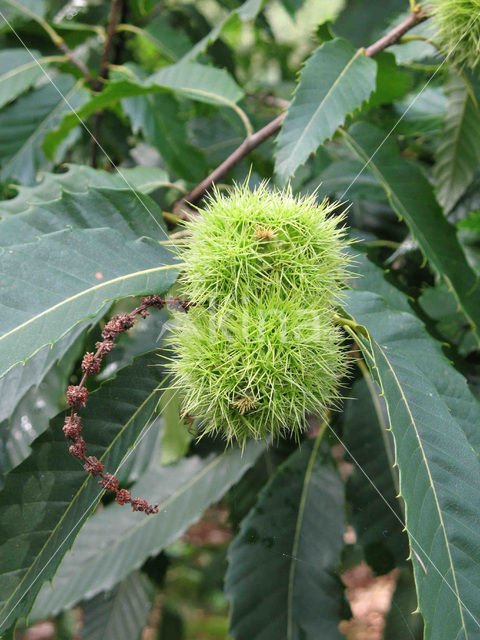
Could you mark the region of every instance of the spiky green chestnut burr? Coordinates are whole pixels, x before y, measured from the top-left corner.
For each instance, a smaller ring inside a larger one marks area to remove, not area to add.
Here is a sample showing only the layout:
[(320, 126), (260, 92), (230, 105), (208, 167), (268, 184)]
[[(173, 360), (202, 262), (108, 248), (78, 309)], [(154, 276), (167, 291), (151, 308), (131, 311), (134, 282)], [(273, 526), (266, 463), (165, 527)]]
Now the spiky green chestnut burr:
[(299, 297), (282, 298), (277, 291), (270, 291), (257, 298), (247, 300), (241, 305), (223, 304), (214, 311), (203, 306), (197, 306), (186, 314), (178, 314), (176, 327), (172, 337), (178, 356), (171, 362), (176, 384), (184, 394), (183, 410), (190, 415), (203, 418), (202, 431), (221, 435), (228, 441), (238, 440), (242, 445), (249, 436), (256, 439), (292, 434), (298, 438), (305, 425), (306, 413), (323, 415), (327, 406), (333, 406), (339, 394), (336, 389), (339, 379), (346, 371), (341, 331), (332, 321), (332, 311), (326, 307), (305, 306)]
[(465, 64), (473, 68), (480, 61), (480, 0), (433, 0), (433, 16), (438, 29), (440, 41), (446, 54), (450, 56), (452, 60), (461, 65)]
[(330, 303), (338, 296), (347, 274), (347, 260), (344, 253), (344, 229), (338, 227), (341, 216), (331, 216), (338, 204), (317, 203), (314, 196), (296, 197), (288, 190), (270, 190), (265, 183), (251, 192), (247, 185), (239, 186), (226, 195), (216, 192), (201, 211), (199, 219), (187, 223), (187, 228), (191, 233), (191, 239), (181, 257), (188, 266), (183, 279), (183, 288), (187, 297), (196, 304), (229, 298), (237, 302), (272, 290), (285, 297), (294, 291), (306, 303), (322, 299)]
[(186, 224), (190, 232), (189, 242), (180, 252), (186, 267), (181, 283), (182, 292), (194, 305), (187, 314), (179, 314), (172, 335), (172, 342), (177, 354), (171, 365), (176, 385), (184, 396), (184, 413), (202, 419), (202, 432), (220, 434), (229, 442), (236, 440), (243, 444), (248, 437), (259, 439), (291, 434), (298, 439), (308, 413), (323, 415), (338, 399), (338, 381), (346, 370), (341, 331), (334, 321), (334, 308), (340, 298), (349, 267), (344, 229), (338, 227), (343, 217), (332, 215), (337, 206), (326, 203), (317, 204), (314, 196), (295, 197), (290, 190), (271, 190), (264, 184), (252, 192), (246, 185), (236, 187), (227, 195), (216, 192), (196, 220)]

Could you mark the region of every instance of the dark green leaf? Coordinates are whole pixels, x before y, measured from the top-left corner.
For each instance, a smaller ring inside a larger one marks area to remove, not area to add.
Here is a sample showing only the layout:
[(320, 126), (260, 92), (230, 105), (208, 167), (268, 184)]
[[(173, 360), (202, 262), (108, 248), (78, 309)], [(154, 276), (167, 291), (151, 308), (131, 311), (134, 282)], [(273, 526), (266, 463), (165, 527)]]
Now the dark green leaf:
[(351, 184), (352, 185), (349, 193), (352, 200), (364, 200), (385, 201), (386, 197), (382, 186), (374, 174), (366, 172), (362, 172), (362, 163), (357, 160), (353, 159), (351, 160), (340, 160), (332, 162), (314, 181), (315, 184), (319, 183), (318, 187), (319, 195), (332, 196), (337, 198), (347, 190)]
[(17, 97), (31, 87), (39, 77), (43, 74), (41, 66), (45, 63), (42, 59), (39, 65), (35, 59), (40, 58), (42, 54), (35, 50), (28, 51), (24, 49), (4, 49), (0, 54), (0, 108)]
[(334, 25), (334, 31), (341, 36), (349, 39), (357, 46), (367, 46), (373, 42), (378, 35), (387, 27), (392, 19), (396, 19), (400, 12), (406, 11), (407, 7), (404, 0), (388, 0), (384, 2), (376, 3), (373, 8), (369, 0), (349, 0)]
[(435, 198), (432, 187), (419, 168), (401, 157), (394, 142), (386, 138), (382, 131), (366, 123), (357, 123), (343, 134), (347, 143), (358, 155), (367, 168), (375, 174), (383, 186), (393, 208), (401, 219), (405, 219), (424, 254), (432, 266), (445, 280), (451, 289), (459, 305), (475, 332), (477, 341), (480, 343), (477, 329), (480, 325), (480, 291), (477, 277), (468, 263), (456, 236), (455, 228), (446, 220)]
[[(409, 312), (407, 300), (383, 280), (380, 270), (367, 265), (363, 276), (356, 281), (356, 289), (348, 292), (347, 311), (369, 330), (375, 364), (372, 369), (380, 384), (387, 404), (390, 425), (395, 441), (395, 453), (400, 475), (400, 491), (406, 506), (406, 525), (409, 537), (420, 609), (425, 621), (425, 640), (448, 640), (455, 638), (474, 638), (478, 636), (480, 625), (477, 615), (480, 610), (480, 575), (477, 570), (480, 559), (480, 535), (475, 524), (480, 507), (480, 467), (475, 449), (480, 451), (478, 430), (480, 405), (469, 391), (464, 379), (456, 372), (442, 353), (440, 347), (426, 332), (421, 322)], [(367, 361), (371, 364), (366, 338), (358, 337)]]
[(94, 169), (89, 166), (68, 164), (65, 173), (43, 173), (41, 182), (32, 187), (24, 186), (17, 186), (18, 193), (14, 198), (0, 202), (0, 216), (21, 212), (26, 210), (34, 203), (50, 201), (61, 197), (62, 189), (74, 193), (88, 192), (89, 187), (105, 187), (119, 189), (132, 188), (144, 193), (149, 193), (162, 186), (168, 184), (168, 174), (162, 169), (155, 167), (147, 167), (139, 166), (132, 168), (122, 168), (115, 173)]
[[(81, 354), (81, 348), (84, 342), (81, 336), (88, 324), (79, 325), (52, 347), (46, 347), (32, 357), (26, 366), (20, 364), (16, 366), (0, 380), (0, 396), (2, 400), (0, 411), (0, 474), (6, 473), (19, 464), (30, 454), (30, 445), (48, 426), (49, 419), (58, 413), (64, 405), (67, 381), (75, 361)], [(0, 484), (4, 483), (2, 478)]]
[(464, 316), (459, 310), (455, 298), (444, 282), (438, 282), (435, 286), (426, 288), (417, 300), (423, 310), (435, 323), (436, 328), (440, 335), (449, 343), (455, 345), (459, 354), (465, 356), (474, 351), (478, 348), (477, 342), (469, 324)]
[(178, 117), (178, 103), (173, 96), (166, 95), (149, 95), (122, 99), (122, 105), (125, 113), (129, 116), (134, 132), (142, 131), (147, 143), (157, 148), (166, 164), (174, 173), (191, 181), (199, 180), (207, 173), (207, 167), (203, 154), (189, 143), (184, 123)]
[[(58, 145), (73, 128), (79, 126), (79, 118), (84, 119), (104, 108), (111, 108), (122, 99), (124, 106), (132, 105), (150, 104), (153, 109), (166, 111), (163, 116), (159, 113), (155, 113), (156, 119), (164, 124), (162, 134), (166, 145), (169, 138), (177, 138), (177, 144), (184, 143), (185, 134), (179, 135), (180, 121), (177, 114), (178, 108), (177, 103), (165, 93), (170, 91), (182, 97), (219, 106), (225, 106), (236, 109), (236, 102), (242, 98), (243, 92), (226, 70), (196, 63), (184, 62), (164, 68), (145, 79), (140, 78), (141, 73), (136, 66), (130, 65), (115, 73), (114, 80), (107, 84), (102, 92), (94, 96), (73, 114), (66, 115), (59, 127), (48, 135), (45, 144), (47, 155), (52, 156)], [(126, 109), (135, 130), (139, 128), (148, 129), (145, 115), (137, 116), (134, 109)], [(175, 129), (172, 133), (168, 133), (168, 127)], [(138, 96), (148, 96), (143, 99)], [(164, 94), (158, 96), (151, 94)]]
[(155, 592), (153, 586), (145, 575), (139, 572), (134, 572), (127, 577), (112, 591), (104, 594), (100, 594), (93, 599), (83, 604), (82, 609), (82, 640), (137, 640), (147, 623)]
[[(2, 142), (0, 149), (0, 180), (10, 179), (27, 184), (34, 184), (37, 170), (51, 167), (52, 162), (47, 161), (42, 148), (42, 143), (48, 131), (54, 128), (71, 109), (77, 109), (88, 100), (89, 93), (70, 76), (55, 76), (54, 80), (55, 86), (49, 83), (20, 98), (14, 103), (6, 107), (0, 114), (0, 138)], [(57, 153), (57, 161), (65, 149), (63, 144)], [(65, 144), (69, 145), (72, 139), (67, 139)]]
[[(2, 573), (0, 585), (0, 630), (6, 629), (16, 619), (27, 615), (43, 582), (52, 578), (64, 554), (70, 547), (101, 496), (101, 490), (95, 479), (86, 475), (79, 461), (68, 454), (68, 446), (61, 429), (65, 416), (61, 414), (52, 423), (51, 427), (34, 442), (32, 455), (6, 477), (5, 485), (0, 495), (2, 510), (0, 518), (0, 554)], [(104, 462), (106, 469), (115, 472), (127, 452), (154, 415), (158, 400), (158, 388), (162, 381), (163, 368), (159, 366), (160, 361), (156, 353), (138, 359), (133, 366), (121, 370), (116, 378), (106, 383), (90, 395), (87, 408), (82, 411), (83, 431), (89, 455), (95, 455)], [(129, 523), (143, 521), (145, 517), (124, 507), (123, 511)]]
[(245, 21), (254, 19), (261, 9), (266, 0), (246, 0), (241, 6), (235, 9), (203, 38), (181, 59), (184, 61), (192, 61), (202, 53), (219, 38), (223, 31), (229, 28), (240, 21)]
[(450, 211), (468, 187), (480, 162), (480, 112), (473, 88), (465, 77), (452, 72), (445, 87), (448, 100), (444, 129), (440, 137), (436, 155), (436, 162), (433, 174), (438, 200), (446, 212)]
[[(45, 585), (35, 604), (32, 617), (38, 619), (67, 608), (83, 598), (89, 598), (101, 591), (110, 589), (133, 570), (140, 567), (148, 557), (156, 555), (195, 522), (210, 504), (218, 500), (231, 485), (235, 483), (254, 462), (264, 449), (263, 444), (250, 442), (243, 453), (238, 449), (229, 449), (225, 453), (202, 458), (195, 456), (181, 459), (177, 464), (166, 467), (160, 464), (158, 451), (153, 457), (149, 467), (141, 479), (132, 488), (133, 495), (146, 495), (159, 503), (159, 514), (153, 517), (143, 518), (115, 504), (110, 505), (90, 518), (75, 543), (72, 553), (66, 556), (51, 586)], [(102, 540), (102, 545), (92, 545), (92, 540)]]
[(277, 141), (276, 171), (282, 180), (288, 179), (319, 145), (334, 134), (338, 126), (344, 122), (345, 118), (366, 101), (375, 88), (376, 74), (376, 63), (365, 56), (360, 50), (356, 50), (345, 40), (337, 39), (323, 43), (308, 60), (303, 68), (294, 97), (289, 107)]
[(321, 638), (338, 639), (342, 637), (337, 627), (344, 613), (343, 589), (339, 580), (334, 574), (338, 564), (344, 528), (343, 485), (327, 450), (320, 447), (320, 438), (307, 442), (281, 466), (269, 483), (261, 492), (258, 503), (243, 522), (240, 531), (229, 549), (229, 566), (226, 578), (226, 592), (232, 604), (230, 635), (236, 640), (307, 640)]
[[(16, 222), (27, 236), (38, 227), (43, 232), (53, 231), (31, 243), (11, 245), (5, 253), (1, 263), (2, 277), (0, 287), (3, 291), (0, 308), (3, 320), (3, 333), (0, 337), (0, 350), (3, 374), (16, 364), (29, 358), (45, 345), (56, 341), (80, 321), (97, 314), (108, 300), (151, 292), (164, 293), (176, 280), (177, 270), (172, 268), (175, 258), (174, 254), (147, 237), (134, 238), (148, 233), (157, 235), (157, 227), (148, 214), (139, 204), (143, 202), (158, 221), (160, 213), (155, 203), (146, 196), (138, 196), (133, 192), (91, 190), (88, 194), (65, 194), (61, 200), (43, 206), (36, 217), (30, 211), (4, 219), (0, 223), (13, 237), (17, 232)], [(56, 230), (62, 223), (61, 214), (71, 226), (97, 226), (101, 228)], [(99, 210), (94, 208), (95, 199), (102, 204)], [(115, 230), (100, 226), (114, 224)]]

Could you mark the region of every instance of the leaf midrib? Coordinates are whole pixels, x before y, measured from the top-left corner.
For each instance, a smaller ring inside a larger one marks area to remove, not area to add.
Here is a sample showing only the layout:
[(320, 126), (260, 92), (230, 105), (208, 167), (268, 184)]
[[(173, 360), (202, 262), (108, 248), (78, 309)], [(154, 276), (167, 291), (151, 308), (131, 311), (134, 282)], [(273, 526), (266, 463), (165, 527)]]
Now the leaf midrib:
[(319, 433), (315, 441), (308, 463), (304, 479), (298, 514), (296, 522), (294, 541), (292, 546), (291, 561), (287, 593), (287, 640), (292, 640), (293, 636), (293, 598), (295, 574), (297, 555), (300, 538), (301, 529), (303, 525), (303, 519), (305, 508), (313, 467), (326, 425), (325, 423)]
[[(345, 66), (340, 74), (336, 79), (318, 106), (311, 118), (309, 122), (298, 139), (290, 153), (290, 155), (294, 155), (297, 151), (298, 147), (309, 130), (317, 116), (319, 111), (323, 108), (324, 104), (345, 74), (351, 65), (356, 60), (358, 56), (363, 54), (358, 49)], [(292, 104), (293, 108), (295, 100)]]
[[(470, 98), (470, 95), (467, 87), (463, 86), (464, 95), (461, 100), (462, 104), (460, 114), (457, 113), (457, 126), (455, 129), (454, 142), (447, 147), (453, 152), (449, 154), (450, 160), (447, 164), (449, 166), (453, 169), (458, 167), (456, 160), (460, 141), (460, 132), (463, 128), (467, 105)], [(453, 170), (449, 172), (448, 181), (449, 190), (452, 188), (453, 176)]]
[[(366, 164), (364, 168), (367, 168), (369, 164), (384, 186), (388, 198), (395, 201), (402, 216), (410, 221), (410, 225), (414, 228), (414, 235), (421, 239), (425, 248), (425, 254), (428, 250), (429, 255), (435, 256), (435, 261), (437, 255), (428, 240), (428, 236), (423, 233), (413, 217), (409, 213), (388, 180), (384, 176), (382, 172), (373, 160), (374, 155), (369, 158), (364, 151), (348, 133), (343, 131), (344, 137), (355, 151), (362, 157)], [(438, 270), (449, 285), (458, 304), (473, 329), (474, 336), (478, 344), (480, 344), (480, 336), (478, 333), (476, 324), (470, 314), (466, 309), (456, 289), (453, 285), (448, 275), (438, 268)]]
[[(67, 298), (36, 315), (11, 330), (0, 336), (0, 346), (3, 340), (42, 318), (54, 312), (63, 306), (69, 304), (75, 300), (115, 283), (133, 278), (141, 275), (145, 275), (158, 272), (164, 270), (181, 267), (181, 264), (176, 263), (171, 265), (164, 265), (145, 270), (137, 271), (117, 277), (83, 290), (74, 295)], [(20, 361), (13, 363), (3, 375), (7, 372)], [(85, 318), (93, 317), (99, 310), (99, 309)], [(32, 356), (46, 344), (42, 344)], [(103, 305), (108, 299), (101, 301)]]
[[(434, 498), (440, 524), (443, 534), (455, 588), (455, 593), (462, 624), (462, 629), (465, 633), (465, 637), (468, 638), (463, 612), (463, 607), (462, 600), (459, 593), (455, 567), (454, 565), (449, 542), (436, 488), (425, 452), (422, 440), (408, 402), (403, 390), (403, 388), (385, 352), (377, 341), (372, 339), (385, 361), (394, 379), (411, 421), (411, 424), (415, 432), (417, 442), (421, 452), (424, 465), (427, 473)], [(445, 579), (441, 575), (443, 581), (449, 586)]]
[(61, 107), (65, 104), (69, 105), (69, 100), (76, 92), (78, 88), (82, 85), (82, 81), (80, 79), (65, 96), (61, 95), (57, 104), (38, 125), (23, 144), (5, 164), (2, 169), (4, 173), (16, 160), (20, 154), (24, 152), (26, 148), (32, 144), (32, 140), (33, 142), (45, 128), (48, 122), (56, 116)]

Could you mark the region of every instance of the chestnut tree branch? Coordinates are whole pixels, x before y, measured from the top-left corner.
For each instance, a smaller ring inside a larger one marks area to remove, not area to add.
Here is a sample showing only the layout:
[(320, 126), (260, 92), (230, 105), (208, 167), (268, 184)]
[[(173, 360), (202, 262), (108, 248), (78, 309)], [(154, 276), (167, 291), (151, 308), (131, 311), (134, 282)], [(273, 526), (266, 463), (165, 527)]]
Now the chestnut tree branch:
[[(101, 91), (104, 81), (108, 78), (109, 72), (109, 66), (113, 45), (113, 40), (116, 33), (116, 28), (121, 16), (122, 10), (122, 0), (111, 0), (111, 6), (109, 19), (98, 77), (95, 82), (94, 87), (96, 91)], [(93, 127), (93, 133), (91, 141), (90, 166), (95, 168), (97, 163), (98, 147), (97, 141), (100, 134), (100, 128), (103, 115), (102, 110), (95, 115)]]
[[(278, 132), (287, 112), (283, 112), (261, 129), (246, 138), (237, 149), (189, 193), (184, 196), (175, 204), (174, 213), (184, 219), (191, 217), (196, 212), (188, 205), (196, 202), (221, 178), (235, 165), (253, 150), (269, 138)], [(398, 42), (403, 35), (429, 17), (428, 11), (417, 5), (412, 13), (384, 36), (364, 50), (367, 57), (373, 57), (388, 47)]]

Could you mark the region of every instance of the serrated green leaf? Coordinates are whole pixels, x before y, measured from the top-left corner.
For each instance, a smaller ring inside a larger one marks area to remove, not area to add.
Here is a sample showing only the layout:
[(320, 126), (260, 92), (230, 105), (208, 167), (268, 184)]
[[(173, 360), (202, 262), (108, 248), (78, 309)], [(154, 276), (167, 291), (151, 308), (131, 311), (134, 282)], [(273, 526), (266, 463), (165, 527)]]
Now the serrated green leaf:
[(4, 248), (33, 241), (39, 238), (46, 240), (46, 235), (67, 229), (100, 229), (111, 228), (128, 240), (144, 237), (160, 240), (164, 240), (168, 237), (160, 209), (150, 197), (130, 191), (104, 188), (92, 188), (85, 192), (73, 193), (62, 191), (60, 199), (33, 204), (25, 211), (12, 216), (8, 216), (0, 220), (0, 232)]
[(147, 194), (169, 183), (168, 174), (162, 168), (138, 166), (133, 168), (122, 168), (114, 173), (96, 169), (84, 165), (66, 164), (67, 170), (63, 173), (44, 173), (40, 182), (33, 187), (23, 186), (15, 186), (18, 192), (16, 196), (9, 200), (0, 201), (0, 216), (22, 212), (29, 208), (34, 203), (50, 201), (59, 198), (64, 190), (74, 193), (86, 192), (91, 187), (106, 187), (112, 189), (133, 189)]
[(16, 364), (29, 358), (45, 345), (57, 341), (79, 322), (98, 313), (106, 301), (140, 294), (166, 291), (175, 280), (179, 270), (173, 268), (173, 254), (148, 238), (126, 242), (124, 237), (116, 231), (104, 229), (87, 230), (67, 230), (50, 234), (31, 244), (11, 246), (2, 259), (0, 288), (2, 292), (0, 311), (3, 321), (3, 332), (0, 338), (1, 375), (5, 374)]
[[(0, 631), (9, 627), (14, 620), (27, 615), (43, 582), (52, 578), (63, 556), (72, 544), (81, 528), (98, 501), (102, 492), (95, 479), (85, 474), (79, 461), (68, 454), (68, 446), (61, 429), (65, 414), (60, 414), (52, 423), (50, 428), (34, 442), (32, 455), (6, 477), (5, 485), (0, 494), (2, 509), (0, 516)], [(87, 443), (87, 452), (103, 461), (107, 470), (114, 472), (147, 423), (154, 417), (159, 395), (158, 389), (164, 379), (161, 361), (155, 353), (136, 360), (135, 364), (120, 371), (115, 379), (107, 382), (90, 395), (87, 407), (82, 411), (83, 435)], [(139, 521), (138, 515), (124, 508), (128, 522)]]
[[(387, 431), (388, 423), (384, 400), (380, 397), (377, 385), (372, 380), (370, 388), (364, 380), (360, 380), (354, 385), (345, 409), (342, 439), (345, 445), (347, 460), (353, 464), (353, 470), (347, 481), (347, 501), (351, 508), (351, 522), (355, 529), (358, 543), (363, 547), (365, 558), (374, 571), (378, 574), (385, 573), (406, 560), (408, 553), (408, 540), (402, 526), (403, 516), (401, 506), (396, 498), (398, 494), (398, 472), (393, 467), (394, 454), (391, 434)], [(383, 499), (368, 480), (365, 474), (373, 480)]]
[[(71, 76), (62, 75), (56, 76), (54, 80), (56, 87), (49, 83), (21, 97), (14, 103), (4, 108), (0, 114), (0, 137), (2, 144), (0, 151), (0, 180), (13, 180), (27, 184), (34, 184), (37, 170), (51, 167), (52, 162), (47, 161), (41, 145), (47, 132), (57, 126), (65, 114), (70, 112), (72, 108), (77, 109), (88, 100), (88, 91), (83, 88), (81, 83), (76, 83)], [(69, 104), (64, 101), (64, 95)], [(66, 146), (62, 145), (60, 151)]]
[[(97, 320), (95, 319), (77, 327), (51, 348), (45, 347), (24, 366), (19, 364), (0, 380), (0, 394), (3, 399), (0, 412), (0, 469), (4, 472), (12, 468), (28, 455), (29, 445), (48, 425), (48, 421), (63, 405), (66, 376), (76, 351), (66, 358), (66, 354), (82, 332)], [(150, 199), (130, 192), (104, 189), (92, 189), (86, 193), (75, 195), (65, 192), (59, 200), (36, 206), (30, 206), (28, 210), (0, 221), (0, 235), (4, 244), (4, 252), (9, 244), (33, 241), (41, 234), (54, 232), (67, 227), (73, 229), (113, 227), (129, 241), (141, 236), (157, 236), (166, 230), (161, 220), (156, 224), (143, 208), (140, 216), (138, 208), (141, 203), (148, 208), (154, 207), (155, 215), (160, 214)], [(52, 174), (51, 189), (40, 187), (40, 193), (48, 200), (48, 192), (60, 189)], [(94, 176), (100, 181), (105, 179), (101, 171), (99, 176), (91, 169)], [(152, 345), (158, 336), (159, 328), (151, 339)], [(73, 176), (67, 174), (67, 183), (77, 174), (73, 170)], [(89, 175), (89, 172), (80, 172), (79, 177)], [(62, 358), (64, 363), (57, 367), (57, 361)], [(80, 190), (84, 186), (78, 180), (77, 186)], [(26, 191), (35, 193), (35, 188)], [(136, 356), (143, 351), (137, 350)]]
[(319, 145), (334, 134), (338, 126), (342, 124), (347, 116), (364, 103), (375, 89), (376, 77), (376, 63), (343, 39), (336, 39), (322, 44), (307, 61), (300, 75), (300, 79), (277, 140), (277, 149), (275, 170), (282, 180), (288, 179)]
[[(65, 609), (83, 598), (89, 598), (101, 591), (110, 589), (133, 570), (141, 566), (148, 557), (156, 555), (195, 522), (209, 505), (219, 499), (230, 486), (236, 482), (264, 450), (263, 444), (250, 442), (243, 453), (238, 449), (230, 449), (219, 455), (211, 455), (206, 458), (195, 456), (181, 459), (177, 464), (166, 467), (161, 465), (157, 453), (143, 477), (131, 489), (134, 495), (148, 495), (159, 504), (159, 514), (154, 517), (144, 518), (133, 517), (129, 510), (121, 509), (116, 504), (110, 505), (90, 518), (75, 543), (72, 553), (66, 556), (54, 579), (52, 587), (45, 585), (36, 602), (32, 614), (34, 620)], [(91, 545), (92, 539), (102, 539), (102, 546)]]
[(17, 97), (31, 87), (42, 74), (42, 68), (32, 56), (39, 60), (40, 64), (44, 64), (40, 52), (33, 50), (30, 52), (24, 49), (4, 49), (0, 54), (0, 108)]
[(338, 625), (344, 615), (343, 588), (335, 574), (343, 541), (344, 526), (343, 485), (326, 448), (320, 448), (321, 438), (301, 444), (302, 448), (287, 459), (261, 493), (257, 505), (244, 520), (239, 533), (230, 547), (228, 556), (229, 566), (226, 577), (226, 592), (231, 604), (230, 635), (236, 640), (307, 640), (320, 638), (341, 639)]
[(357, 123), (350, 128), (348, 132), (342, 132), (347, 143), (365, 164), (365, 169), (373, 172), (382, 184), (394, 210), (409, 226), (423, 253), (433, 267), (448, 284), (474, 331), (477, 342), (480, 343), (478, 331), (480, 324), (480, 289), (477, 276), (468, 263), (456, 235), (455, 229), (446, 219), (435, 198), (432, 187), (419, 168), (400, 156), (395, 143), (386, 137), (382, 131), (367, 123)]
[(480, 112), (473, 88), (467, 78), (451, 71), (445, 89), (448, 99), (444, 128), (439, 140), (439, 145), (436, 152), (436, 162), (433, 174), (438, 200), (448, 214), (468, 187), (480, 162)]
[(82, 640), (138, 640), (144, 627), (146, 626), (153, 601), (155, 590), (153, 586), (146, 576), (136, 571), (129, 575), (112, 591), (104, 594), (100, 594), (82, 605)]
[[(428, 335), (420, 321), (408, 311), (408, 303), (398, 291), (384, 283), (380, 270), (367, 265), (365, 276), (356, 280), (356, 290), (348, 291), (346, 308), (351, 315), (369, 330), (375, 365), (371, 363), (365, 338), (358, 339), (366, 358), (382, 388), (389, 412), (389, 420), (395, 442), (395, 453), (400, 475), (400, 491), (406, 506), (406, 524), (409, 537), (420, 609), (425, 621), (425, 640), (473, 639), (478, 637), (480, 629), (480, 576), (477, 570), (480, 559), (480, 536), (476, 523), (480, 505), (480, 467), (476, 451), (480, 451), (478, 430), (480, 405), (469, 391), (464, 379), (453, 368), (442, 353), (439, 345)], [(389, 289), (395, 291), (390, 301)]]

